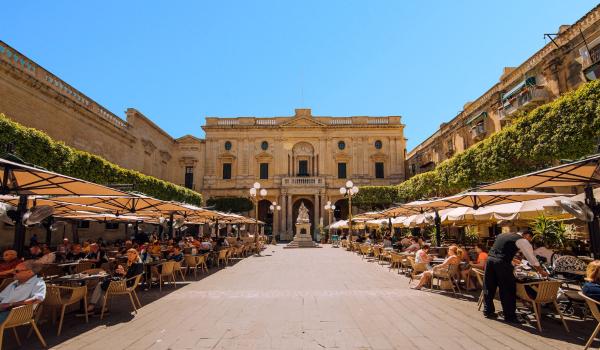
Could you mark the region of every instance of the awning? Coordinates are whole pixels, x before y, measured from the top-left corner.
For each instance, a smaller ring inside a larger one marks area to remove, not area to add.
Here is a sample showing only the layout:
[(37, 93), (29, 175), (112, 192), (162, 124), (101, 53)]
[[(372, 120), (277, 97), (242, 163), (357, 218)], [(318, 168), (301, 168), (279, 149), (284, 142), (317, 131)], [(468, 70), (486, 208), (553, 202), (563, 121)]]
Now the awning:
[(428, 201), (424, 203), (419, 203), (419, 207), (422, 209), (426, 208), (433, 209), (440, 209), (460, 207), (470, 207), (474, 209), (490, 205), (492, 205), (519, 202), (529, 200), (563, 196), (568, 196), (570, 195), (552, 193), (538, 192), (533, 191), (523, 192), (495, 191), (488, 192), (481, 191), (477, 192), (467, 192), (460, 194), (434, 200)]
[(502, 95), (502, 99), (503, 103), (504, 101), (509, 99), (520, 92), (521, 90), (527, 86), (536, 86), (536, 78), (534, 77), (529, 77), (524, 80)]
[(488, 116), (487, 112), (482, 112), (468, 119), (465, 123), (465, 124), (469, 125), (476, 121), (482, 120), (487, 118)]

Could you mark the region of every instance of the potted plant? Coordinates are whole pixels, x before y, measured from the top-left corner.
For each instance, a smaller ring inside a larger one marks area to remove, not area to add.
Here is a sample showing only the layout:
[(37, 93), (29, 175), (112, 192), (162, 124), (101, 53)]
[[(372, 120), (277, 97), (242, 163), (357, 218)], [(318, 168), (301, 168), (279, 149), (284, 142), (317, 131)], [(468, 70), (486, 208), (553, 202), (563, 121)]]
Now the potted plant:
[(566, 236), (567, 228), (564, 224), (548, 218), (542, 214), (540, 216), (536, 217), (531, 226), (531, 229), (534, 235), (532, 239), (550, 248), (563, 248), (567, 238)]
[(479, 237), (478, 230), (476, 226), (467, 226), (465, 227), (464, 236), (464, 244), (467, 245), (474, 245), (479, 242)]

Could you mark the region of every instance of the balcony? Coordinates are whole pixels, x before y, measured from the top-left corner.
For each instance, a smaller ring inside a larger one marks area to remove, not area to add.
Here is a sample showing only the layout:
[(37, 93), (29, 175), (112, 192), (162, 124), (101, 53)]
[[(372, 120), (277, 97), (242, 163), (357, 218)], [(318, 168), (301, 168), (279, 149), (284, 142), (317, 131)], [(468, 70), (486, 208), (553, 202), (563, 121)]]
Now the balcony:
[(285, 187), (325, 187), (325, 182), (324, 178), (318, 177), (287, 177), (282, 179), (282, 186)]
[(476, 141), (480, 141), (485, 138), (486, 134), (485, 125), (484, 126), (483, 122), (472, 127), (471, 132), (472, 138)]
[(533, 87), (525, 90), (511, 99), (506, 101), (500, 109), (500, 120), (505, 120), (511, 115), (518, 111), (522, 111), (527, 112), (542, 104), (546, 103), (550, 98), (548, 91), (542, 87)]

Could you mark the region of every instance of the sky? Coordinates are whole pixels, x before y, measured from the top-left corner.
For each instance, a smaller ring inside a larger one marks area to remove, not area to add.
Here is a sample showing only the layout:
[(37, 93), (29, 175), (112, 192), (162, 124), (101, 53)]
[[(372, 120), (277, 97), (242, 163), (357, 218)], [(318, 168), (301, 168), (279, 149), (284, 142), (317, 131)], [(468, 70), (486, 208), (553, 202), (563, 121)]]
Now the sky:
[(440, 124), (455, 117), (467, 102), (476, 99), (497, 82), (504, 67), (519, 65), (547, 43), (543, 33), (556, 33), (560, 24), (572, 24), (596, 5), (595, 1), (528, 0), (478, 1), (332, 1), (260, 1), (109, 1), (83, 2), (56, 0), (52, 1), (13, 1), (3, 4), (0, 39), (122, 118), (127, 108), (136, 108), (175, 138), (190, 134), (203, 138), (202, 126), (206, 116), (230, 117), (245, 116), (293, 116), (295, 108), (312, 108), (313, 116), (400, 115), (404, 124), (408, 151), (438, 130)]

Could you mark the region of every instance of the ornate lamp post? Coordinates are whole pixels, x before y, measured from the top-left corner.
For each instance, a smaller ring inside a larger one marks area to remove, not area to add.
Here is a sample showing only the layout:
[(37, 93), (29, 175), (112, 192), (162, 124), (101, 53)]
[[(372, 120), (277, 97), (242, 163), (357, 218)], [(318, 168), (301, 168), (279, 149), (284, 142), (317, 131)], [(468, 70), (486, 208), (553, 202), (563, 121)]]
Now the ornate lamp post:
[(359, 189), (357, 186), (355, 186), (351, 180), (348, 180), (345, 185), (345, 187), (340, 187), (339, 191), (344, 197), (348, 197), (349, 207), (349, 219), (348, 223), (349, 229), (349, 233), (348, 242), (352, 242), (352, 197), (358, 193)]
[[(324, 208), (328, 213), (328, 225), (329, 227), (332, 223), (332, 214), (335, 209), (336, 208), (334, 204), (331, 203), (331, 201), (327, 201), (326, 206), (325, 204)], [(329, 238), (329, 235), (328, 236)]]
[[(276, 204), (278, 203), (273, 201), (269, 208), (275, 218), (275, 214), (277, 210), (278, 213), (281, 209), (281, 206)], [(276, 237), (275, 229), (277, 226), (277, 224), (275, 220), (273, 220), (272, 240), (271, 243), (271, 244), (275, 245), (277, 244)], [(278, 217), (279, 219), (279, 215), (277, 215)]]
[(263, 188), (263, 189), (259, 188), (261, 187), (260, 183), (256, 182), (252, 185), (254, 186), (249, 190), (250, 198), (255, 206), (255, 221), (256, 225), (255, 242), (259, 241), (258, 240), (258, 204), (261, 198), (265, 198), (267, 194), (267, 190)]

